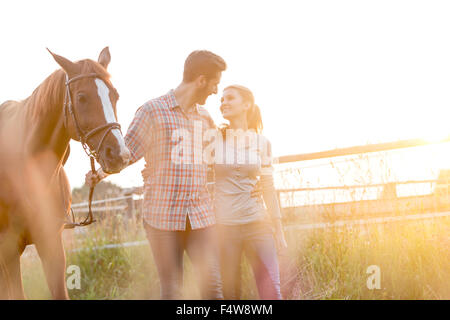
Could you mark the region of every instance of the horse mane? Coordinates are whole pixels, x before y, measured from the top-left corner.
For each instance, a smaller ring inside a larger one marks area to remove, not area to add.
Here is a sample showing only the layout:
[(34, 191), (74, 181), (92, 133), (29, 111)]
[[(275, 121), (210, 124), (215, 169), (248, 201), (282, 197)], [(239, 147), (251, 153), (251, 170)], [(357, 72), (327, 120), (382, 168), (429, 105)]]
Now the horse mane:
[[(61, 69), (54, 72), (43, 81), (23, 103), (26, 110), (27, 115), (30, 120), (37, 119), (47, 115), (57, 109), (62, 110), (62, 106), (65, 92), (65, 72)], [(110, 75), (100, 64), (90, 59), (85, 59), (74, 63), (80, 66), (80, 74), (95, 73), (109, 85), (110, 85)]]

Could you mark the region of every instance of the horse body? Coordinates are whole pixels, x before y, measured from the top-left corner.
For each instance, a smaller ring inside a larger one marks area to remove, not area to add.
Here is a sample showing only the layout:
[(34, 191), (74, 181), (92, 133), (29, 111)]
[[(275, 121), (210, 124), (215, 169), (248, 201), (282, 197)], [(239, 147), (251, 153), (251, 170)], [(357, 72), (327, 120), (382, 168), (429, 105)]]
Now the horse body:
[[(96, 93), (95, 79), (82, 79), (72, 84), (72, 91), (65, 91), (65, 79), (93, 72), (106, 82), (111, 92), (115, 94), (106, 71), (106, 67), (110, 60), (109, 51), (106, 47), (99, 56), (99, 63), (89, 60), (83, 60), (77, 63), (73, 63), (62, 57), (52, 54), (63, 69), (54, 72), (24, 101), (8, 101), (0, 106), (0, 178), (2, 182), (0, 186), (0, 299), (5, 298), (20, 299), (25, 298), (22, 285), (20, 266), (20, 257), (26, 245), (34, 243), (41, 259), (49, 288), (54, 299), (67, 299), (68, 295), (65, 283), (65, 255), (62, 242), (62, 233), (71, 202), (70, 186), (63, 165), (68, 156), (70, 139), (80, 140), (78, 130), (87, 130), (104, 125), (107, 120), (103, 114), (104, 105)], [(125, 153), (117, 134), (110, 134), (114, 130), (109, 129), (104, 134), (97, 150), (99, 155), (98, 159), (105, 172), (118, 172), (128, 163), (129, 154)], [(67, 94), (71, 95), (77, 118), (68, 119), (65, 108), (65, 98)], [(93, 137), (88, 143), (90, 148), (98, 143), (100, 137)], [(112, 96), (111, 101), (115, 111), (116, 98)]]

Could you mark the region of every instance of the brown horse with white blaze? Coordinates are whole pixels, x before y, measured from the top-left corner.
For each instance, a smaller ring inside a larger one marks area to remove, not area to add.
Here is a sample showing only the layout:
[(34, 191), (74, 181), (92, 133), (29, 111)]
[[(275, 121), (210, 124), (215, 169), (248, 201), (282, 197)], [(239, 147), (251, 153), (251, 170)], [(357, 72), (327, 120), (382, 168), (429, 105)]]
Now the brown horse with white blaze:
[(94, 154), (104, 172), (117, 173), (128, 164), (130, 154), (125, 145), (116, 116), (116, 103), (119, 95), (110, 82), (110, 76), (106, 70), (111, 58), (107, 47), (100, 54), (97, 62), (88, 59), (74, 62), (50, 52), (62, 69), (55, 71), (24, 101), (7, 101), (0, 106), (0, 299), (25, 299), (22, 283), (20, 264), (20, 257), (27, 245), (34, 243), (40, 257), (52, 296), (56, 299), (67, 299), (68, 295), (65, 280), (66, 264), (62, 238), (62, 232), (69, 213), (71, 201), (71, 191), (63, 166), (69, 154), (69, 141), (73, 139), (81, 142), (85, 148)]

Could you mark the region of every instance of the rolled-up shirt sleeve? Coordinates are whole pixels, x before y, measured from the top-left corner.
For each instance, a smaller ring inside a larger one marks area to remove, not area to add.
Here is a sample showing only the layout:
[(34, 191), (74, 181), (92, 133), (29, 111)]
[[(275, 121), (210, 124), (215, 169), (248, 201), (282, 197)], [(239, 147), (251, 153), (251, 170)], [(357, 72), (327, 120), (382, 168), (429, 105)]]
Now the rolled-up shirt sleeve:
[(131, 154), (129, 165), (136, 162), (142, 158), (149, 149), (152, 139), (152, 123), (148, 104), (145, 104), (137, 110), (134, 118), (128, 129), (127, 133), (124, 139), (125, 143)]

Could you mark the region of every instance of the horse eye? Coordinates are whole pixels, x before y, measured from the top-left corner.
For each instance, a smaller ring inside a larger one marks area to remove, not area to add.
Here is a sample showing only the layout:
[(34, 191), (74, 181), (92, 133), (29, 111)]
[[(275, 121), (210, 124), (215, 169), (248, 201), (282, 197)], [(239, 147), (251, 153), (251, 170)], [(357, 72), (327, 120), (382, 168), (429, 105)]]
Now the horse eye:
[(77, 98), (79, 103), (86, 103), (87, 99), (85, 95), (83, 94), (78, 94)]

